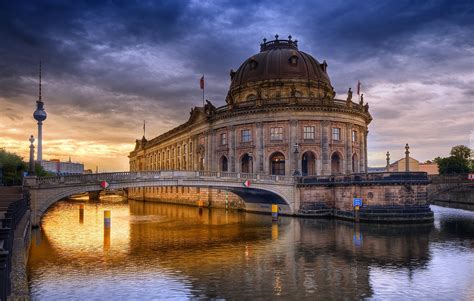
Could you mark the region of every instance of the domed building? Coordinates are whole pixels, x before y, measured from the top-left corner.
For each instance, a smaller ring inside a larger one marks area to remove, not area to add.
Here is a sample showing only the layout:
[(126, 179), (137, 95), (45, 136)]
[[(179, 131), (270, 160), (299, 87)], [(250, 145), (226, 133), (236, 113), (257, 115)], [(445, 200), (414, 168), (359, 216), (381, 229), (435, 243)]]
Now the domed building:
[[(275, 36), (275, 40), (260, 43), (260, 52), (247, 58), (236, 71), (230, 70), (230, 86), (224, 107), (216, 107), (209, 101), (202, 107), (193, 107), (187, 122), (151, 140), (143, 138), (136, 141), (135, 149), (130, 153), (130, 171), (153, 170), (197, 170), (225, 172), (252, 173), (283, 176), (325, 176), (367, 172), (367, 141), (368, 125), (372, 120), (367, 104), (352, 102), (352, 91), (342, 99), (335, 99), (335, 92), (328, 74), (328, 64), (317, 60), (309, 54), (299, 50), (297, 41), (289, 36), (286, 41)], [(159, 198), (164, 197), (164, 188), (151, 188), (150, 195)], [(193, 192), (188, 190), (179, 191), (180, 195)], [(166, 187), (166, 193), (176, 195), (178, 189), (169, 193)]]

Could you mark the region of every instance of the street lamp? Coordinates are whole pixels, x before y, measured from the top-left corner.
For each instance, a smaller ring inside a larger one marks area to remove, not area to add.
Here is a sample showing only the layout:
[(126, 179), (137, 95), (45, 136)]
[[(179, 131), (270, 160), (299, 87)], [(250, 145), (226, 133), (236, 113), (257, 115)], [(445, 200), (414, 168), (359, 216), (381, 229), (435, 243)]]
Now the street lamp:
[(297, 143), (295, 143), (294, 148), (294, 152), (293, 150), (295, 161), (295, 166), (293, 176), (301, 176), (301, 174), (299, 170), (298, 169), (298, 160), (299, 148), (299, 144)]
[(29, 139), (30, 144), (29, 149), (30, 147), (29, 161), (29, 165), (28, 176), (34, 176), (35, 174), (35, 170), (34, 153), (35, 146), (33, 144), (35, 140), (33, 135), (31, 135)]

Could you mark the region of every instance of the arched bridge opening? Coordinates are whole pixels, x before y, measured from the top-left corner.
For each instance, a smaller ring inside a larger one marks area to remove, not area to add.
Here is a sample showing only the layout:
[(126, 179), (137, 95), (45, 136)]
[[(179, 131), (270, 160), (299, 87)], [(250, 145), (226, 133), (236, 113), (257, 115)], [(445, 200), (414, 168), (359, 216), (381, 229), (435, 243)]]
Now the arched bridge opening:
[[(239, 196), (248, 206), (251, 211), (269, 211), (269, 204), (279, 204), (285, 214), (294, 214), (295, 208), (294, 192), (295, 186), (292, 177), (256, 175), (252, 174), (226, 173), (183, 171), (160, 171), (156, 172), (131, 172), (49, 177), (40, 178), (32, 177), (26, 178), (24, 186), (31, 192), (31, 205), (33, 212), (33, 224), (38, 225), (42, 216), (52, 204), (71, 195), (87, 192), (103, 190), (101, 183), (107, 182), (109, 189), (124, 189), (148, 187), (199, 187), (226, 190)], [(268, 206), (257, 207), (257, 204), (263, 204)], [(247, 186), (243, 184), (247, 181)]]

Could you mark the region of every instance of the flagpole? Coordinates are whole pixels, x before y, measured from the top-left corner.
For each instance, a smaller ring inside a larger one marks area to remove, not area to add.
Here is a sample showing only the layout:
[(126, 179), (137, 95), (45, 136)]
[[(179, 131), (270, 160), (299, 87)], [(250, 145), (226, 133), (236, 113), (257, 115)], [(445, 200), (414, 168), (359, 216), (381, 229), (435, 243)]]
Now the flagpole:
[(205, 98), (204, 94), (205, 88), (204, 86), (203, 89), (201, 90), (203, 90), (202, 94), (202, 98), (203, 108), (204, 106), (204, 96)]

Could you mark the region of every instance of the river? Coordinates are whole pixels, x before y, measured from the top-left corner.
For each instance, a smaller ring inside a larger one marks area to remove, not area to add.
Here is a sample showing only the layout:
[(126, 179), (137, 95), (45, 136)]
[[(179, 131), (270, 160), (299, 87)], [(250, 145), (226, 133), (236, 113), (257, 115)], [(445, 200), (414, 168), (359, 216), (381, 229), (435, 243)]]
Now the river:
[[(435, 222), (429, 225), (390, 225), (356, 224), (339, 220), (280, 217), (276, 223), (267, 215), (157, 203), (104, 201), (98, 203), (86, 202), (83, 219), (79, 215), (79, 201), (67, 200), (56, 203), (44, 216), (41, 229), (34, 230), (28, 265), (28, 273), (31, 295), (34, 300), (174, 300), (201, 299), (260, 300), (280, 299), (291, 300), (369, 299), (384, 300), (474, 300), (474, 212), (433, 206)], [(111, 230), (104, 229), (104, 209), (111, 210)]]

